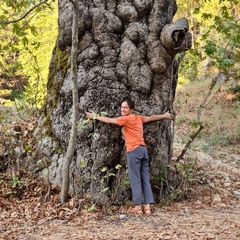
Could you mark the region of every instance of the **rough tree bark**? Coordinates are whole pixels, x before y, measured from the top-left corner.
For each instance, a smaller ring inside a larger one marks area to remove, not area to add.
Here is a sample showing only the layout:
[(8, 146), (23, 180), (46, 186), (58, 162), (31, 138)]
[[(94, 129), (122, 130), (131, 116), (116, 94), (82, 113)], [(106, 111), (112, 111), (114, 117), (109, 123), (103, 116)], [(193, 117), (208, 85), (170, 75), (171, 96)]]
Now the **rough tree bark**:
[[(122, 139), (120, 127), (97, 122), (83, 126), (86, 111), (91, 109), (97, 112), (107, 112), (109, 117), (117, 117), (119, 112), (119, 105), (123, 97), (131, 96), (136, 103), (136, 112), (146, 115), (163, 113), (172, 108), (175, 89), (177, 82), (177, 73), (178, 65), (174, 59), (176, 54), (185, 51), (191, 47), (191, 35), (188, 31), (188, 21), (183, 18), (172, 23), (173, 17), (177, 10), (176, 2), (172, 0), (110, 0), (80, 0), (79, 5), (78, 36), (79, 40), (77, 61), (78, 65), (79, 118), (80, 126), (77, 131), (77, 139), (74, 158), (70, 167), (72, 175), (72, 190), (80, 194), (90, 194), (93, 199), (104, 203), (109, 200), (116, 202), (126, 201), (130, 195), (128, 186), (125, 180), (126, 172), (124, 143)], [(39, 140), (39, 150), (47, 155), (51, 160), (50, 169), (52, 182), (61, 183), (61, 167), (68, 143), (71, 124), (72, 105), (69, 64), (68, 58), (70, 54), (72, 27), (72, 4), (67, 0), (59, 0), (59, 32), (58, 42), (54, 50), (50, 68), (46, 104), (41, 115), (36, 131), (36, 135)], [(169, 159), (171, 135), (171, 123), (164, 120), (158, 123), (146, 123), (144, 132), (150, 158), (150, 173), (156, 199), (158, 198), (160, 182), (165, 175)], [(115, 168), (119, 163), (123, 168)]]

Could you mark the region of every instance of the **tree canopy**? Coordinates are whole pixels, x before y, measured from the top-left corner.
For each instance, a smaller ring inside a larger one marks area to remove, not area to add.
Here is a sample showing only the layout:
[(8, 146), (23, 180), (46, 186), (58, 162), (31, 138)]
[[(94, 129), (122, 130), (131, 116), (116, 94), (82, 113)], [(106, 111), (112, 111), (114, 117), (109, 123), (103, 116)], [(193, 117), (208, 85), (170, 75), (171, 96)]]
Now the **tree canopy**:
[(236, 0), (203, 0), (199, 1), (179, 1), (179, 10), (177, 15), (181, 14), (185, 15), (190, 21), (193, 38), (193, 48), (188, 52), (186, 54), (185, 58), (180, 67), (180, 84), (189, 81), (193, 81), (201, 78), (202, 74), (202, 68), (212, 67), (224, 72), (228, 79), (231, 77), (235, 79), (239, 79), (240, 73), (238, 63), (240, 59), (240, 53), (239, 49), (240, 43), (240, 35), (238, 30), (240, 26), (240, 18), (239, 7)]
[[(5, 81), (9, 85), (9, 79), (14, 78), (19, 75), (26, 79), (28, 83), (25, 87), (22, 97), (32, 106), (36, 108), (40, 107), (46, 92), (46, 86), (48, 75), (48, 69), (53, 49), (57, 36), (57, 3), (51, 0), (37, 1), (27, 1), (29, 0), (17, 1), (3, 0), (0, 4), (0, 70), (1, 82)], [(17, 95), (19, 98), (22, 93), (17, 91)]]
[[(39, 108), (42, 104), (46, 91), (46, 84), (48, 76), (48, 68), (52, 53), (52, 50), (56, 41), (58, 33), (57, 18), (57, 2), (54, 0), (24, 0), (20, 1), (2, 0), (0, 4), (0, 71), (1, 81), (8, 82), (9, 78), (20, 75), (27, 79), (28, 83), (22, 96), (32, 105)], [(240, 43), (239, 28), (239, 6), (237, 0), (212, 0), (189, 1), (177, 0), (178, 10), (174, 18), (185, 17), (189, 20), (193, 38), (193, 46), (191, 50), (187, 52), (185, 57), (181, 64), (179, 72), (179, 84), (183, 83), (201, 78), (202, 68), (211, 65), (217, 69), (221, 69), (226, 73), (231, 74), (231, 77), (238, 79), (240, 74), (238, 63), (240, 58), (239, 47)]]

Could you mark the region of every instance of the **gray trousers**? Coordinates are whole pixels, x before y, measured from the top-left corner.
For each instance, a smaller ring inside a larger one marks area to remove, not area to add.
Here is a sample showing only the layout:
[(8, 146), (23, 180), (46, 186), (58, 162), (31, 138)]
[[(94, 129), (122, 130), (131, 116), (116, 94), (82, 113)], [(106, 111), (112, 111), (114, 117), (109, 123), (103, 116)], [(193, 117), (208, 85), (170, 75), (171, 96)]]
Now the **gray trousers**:
[[(144, 203), (145, 204), (154, 203), (153, 195), (150, 183), (149, 174), (149, 161), (147, 149), (143, 146), (139, 146), (132, 151), (127, 153), (127, 157), (128, 171), (130, 180), (130, 184), (132, 193), (132, 199), (134, 204), (140, 204)], [(143, 196), (143, 200), (142, 202), (142, 198)]]

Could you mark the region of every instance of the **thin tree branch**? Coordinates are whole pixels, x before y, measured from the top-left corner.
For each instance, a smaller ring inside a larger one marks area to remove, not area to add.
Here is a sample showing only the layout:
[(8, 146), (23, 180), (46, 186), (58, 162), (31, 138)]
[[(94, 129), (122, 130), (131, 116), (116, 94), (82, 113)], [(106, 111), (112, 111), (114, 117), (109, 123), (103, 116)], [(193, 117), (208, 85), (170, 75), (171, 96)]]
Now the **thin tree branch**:
[(191, 135), (189, 140), (182, 151), (180, 155), (177, 157), (176, 162), (179, 162), (183, 157), (187, 151), (193, 141), (200, 133), (204, 127), (203, 126), (201, 122), (198, 130), (198, 131)]
[(169, 102), (170, 100), (169, 109), (170, 113), (174, 114), (174, 118), (172, 122), (171, 123), (171, 135), (169, 151), (168, 161), (170, 162), (172, 158), (173, 154), (173, 147), (175, 132), (176, 113), (175, 112), (173, 109), (173, 103), (175, 95), (174, 93), (173, 95), (173, 89), (174, 87), (174, 92), (177, 85), (177, 78), (179, 65), (184, 57), (185, 55), (185, 53), (181, 53), (177, 59), (175, 58), (172, 64), (171, 79), (170, 87), (170, 91)]
[(33, 11), (38, 7), (42, 5), (47, 3), (49, 0), (44, 0), (46, 1), (40, 2), (36, 5), (31, 8), (30, 10), (23, 14), (20, 18), (8, 21), (6, 21), (0, 22), (0, 25), (6, 25), (18, 22), (25, 18)]
[(79, 99), (78, 95), (77, 74), (77, 67), (78, 33), (78, 0), (74, 0), (76, 1), (73, 1), (73, 12), (72, 35), (72, 40), (71, 53), (70, 57), (71, 65), (70, 77), (72, 81), (72, 98), (73, 103), (72, 110), (72, 121), (70, 137), (69, 142), (67, 147), (67, 151), (65, 155), (63, 160), (62, 173), (62, 186), (60, 196), (61, 201), (62, 205), (65, 201), (66, 203), (69, 197), (69, 170), (70, 166), (74, 153), (77, 135), (77, 123), (79, 111), (78, 108), (79, 108), (78, 103)]

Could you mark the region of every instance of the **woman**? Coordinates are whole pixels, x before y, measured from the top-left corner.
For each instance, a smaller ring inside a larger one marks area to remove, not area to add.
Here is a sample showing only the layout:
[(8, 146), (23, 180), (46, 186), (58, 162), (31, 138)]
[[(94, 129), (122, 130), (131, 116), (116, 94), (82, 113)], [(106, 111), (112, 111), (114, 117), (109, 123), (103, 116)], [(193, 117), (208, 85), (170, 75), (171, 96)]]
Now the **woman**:
[[(117, 118), (111, 118), (103, 116), (99, 116), (93, 112), (86, 112), (86, 116), (106, 123), (116, 124), (123, 127), (123, 131), (127, 153), (127, 157), (128, 171), (130, 180), (130, 184), (132, 193), (132, 199), (135, 206), (129, 210), (130, 213), (141, 214), (143, 213), (147, 215), (151, 215), (150, 204), (154, 203), (153, 195), (150, 183), (149, 174), (149, 160), (145, 142), (143, 136), (143, 123), (165, 119), (173, 119), (174, 116), (168, 112), (160, 115), (144, 116), (133, 113), (134, 109), (134, 102), (130, 99), (125, 99), (121, 105), (121, 117)], [(142, 193), (144, 200), (144, 205), (142, 209)]]

